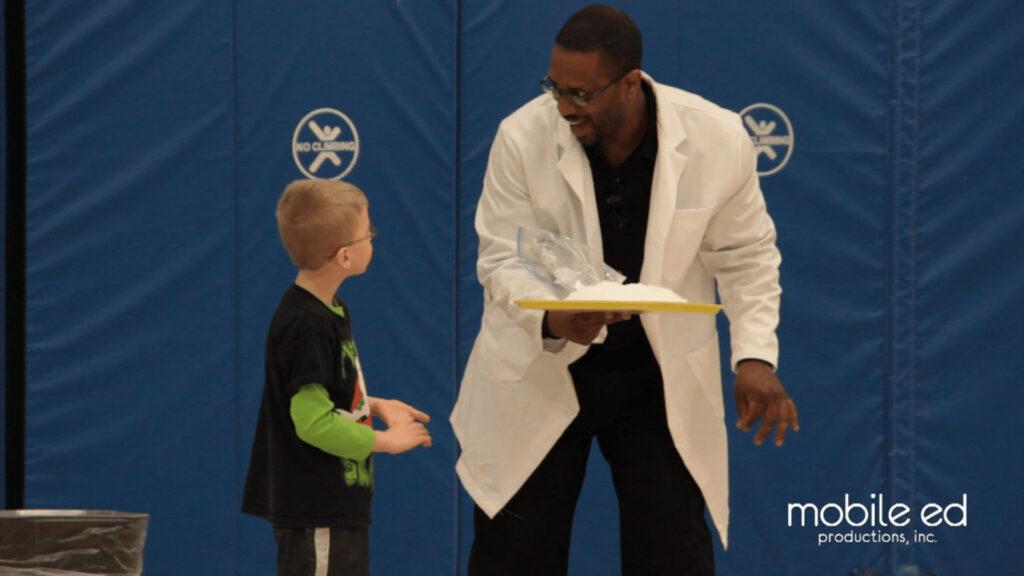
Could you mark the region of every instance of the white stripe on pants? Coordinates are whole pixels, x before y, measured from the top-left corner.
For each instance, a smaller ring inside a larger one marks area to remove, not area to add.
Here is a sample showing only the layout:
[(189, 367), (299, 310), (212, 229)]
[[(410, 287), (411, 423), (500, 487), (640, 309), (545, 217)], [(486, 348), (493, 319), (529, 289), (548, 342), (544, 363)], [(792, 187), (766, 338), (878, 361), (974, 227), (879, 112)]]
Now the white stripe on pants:
[(315, 576), (327, 576), (328, 572), (328, 563), (330, 548), (330, 527), (317, 527), (314, 533), (314, 545), (316, 562), (315, 567)]

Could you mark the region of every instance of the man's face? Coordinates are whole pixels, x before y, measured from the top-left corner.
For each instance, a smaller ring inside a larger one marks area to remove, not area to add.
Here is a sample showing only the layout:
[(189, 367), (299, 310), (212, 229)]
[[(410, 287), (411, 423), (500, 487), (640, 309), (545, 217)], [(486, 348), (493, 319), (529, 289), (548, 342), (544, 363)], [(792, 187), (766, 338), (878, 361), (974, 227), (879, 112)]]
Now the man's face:
[(623, 125), (627, 109), (620, 93), (621, 82), (611, 83), (617, 79), (616, 69), (600, 52), (582, 52), (567, 50), (555, 44), (547, 77), (562, 91), (581, 91), (587, 94), (606, 89), (583, 106), (575, 105), (569, 98), (562, 96), (558, 98), (558, 111), (569, 123), (573, 135), (585, 146), (598, 144), (603, 140), (614, 136)]

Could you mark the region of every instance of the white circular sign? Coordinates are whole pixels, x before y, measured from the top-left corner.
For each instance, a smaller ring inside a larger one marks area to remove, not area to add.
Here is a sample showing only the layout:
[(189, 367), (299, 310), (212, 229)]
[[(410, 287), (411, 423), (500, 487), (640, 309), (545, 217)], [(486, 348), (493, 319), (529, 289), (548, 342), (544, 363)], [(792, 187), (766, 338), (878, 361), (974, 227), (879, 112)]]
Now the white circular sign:
[(295, 128), (292, 144), (293, 158), (298, 169), (309, 178), (329, 180), (339, 180), (348, 174), (354, 167), (359, 156), (360, 142), (358, 133), (354, 124), (343, 112), (330, 108), (319, 108), (305, 115)]
[(748, 106), (739, 113), (744, 126), (751, 138), (757, 158), (758, 174), (762, 176), (772, 175), (780, 171), (789, 161), (793, 153), (794, 135), (792, 124), (782, 110), (773, 105), (765, 103), (758, 103)]

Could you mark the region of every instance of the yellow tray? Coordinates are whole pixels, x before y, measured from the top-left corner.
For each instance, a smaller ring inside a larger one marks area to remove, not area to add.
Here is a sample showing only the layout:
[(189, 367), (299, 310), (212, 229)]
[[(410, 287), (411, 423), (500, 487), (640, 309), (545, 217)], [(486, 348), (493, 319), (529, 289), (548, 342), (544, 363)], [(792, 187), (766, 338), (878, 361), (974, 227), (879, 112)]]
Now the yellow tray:
[(559, 310), (566, 311), (627, 311), (650, 312), (688, 313), (715, 314), (723, 308), (716, 304), (712, 304), (688, 302), (631, 301), (586, 300), (548, 300), (525, 299), (517, 300), (516, 304), (525, 309)]

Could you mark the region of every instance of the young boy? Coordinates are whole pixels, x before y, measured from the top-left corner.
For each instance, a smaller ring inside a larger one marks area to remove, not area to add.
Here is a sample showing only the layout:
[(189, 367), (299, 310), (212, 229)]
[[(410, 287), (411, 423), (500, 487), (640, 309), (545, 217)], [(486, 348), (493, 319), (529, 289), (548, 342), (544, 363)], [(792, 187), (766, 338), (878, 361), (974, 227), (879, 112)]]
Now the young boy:
[[(370, 223), (367, 198), (356, 186), (338, 181), (303, 180), (290, 183), (278, 202), (276, 215), (282, 243), (299, 271), (293, 285), (282, 295), (270, 325), (265, 352), (265, 385), (252, 451), (242, 511), (269, 519), (278, 547), (278, 576), (302, 576), (369, 575), (368, 529), (373, 482), (372, 452), (401, 453), (419, 446), (430, 446), (431, 438), (423, 423), (429, 422), (429, 416), (399, 401), (368, 397), (351, 331), (348, 308), (335, 295), (344, 279), (364, 273), (371, 261), (376, 230)], [(377, 432), (370, 425), (375, 416), (388, 428)]]

